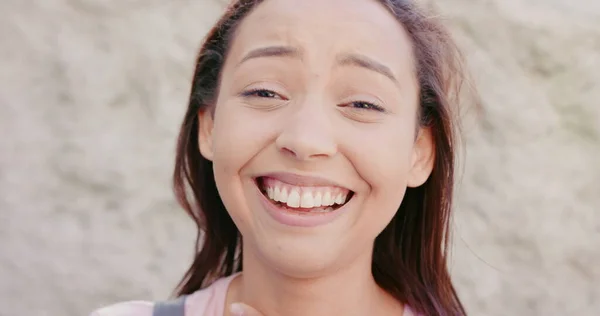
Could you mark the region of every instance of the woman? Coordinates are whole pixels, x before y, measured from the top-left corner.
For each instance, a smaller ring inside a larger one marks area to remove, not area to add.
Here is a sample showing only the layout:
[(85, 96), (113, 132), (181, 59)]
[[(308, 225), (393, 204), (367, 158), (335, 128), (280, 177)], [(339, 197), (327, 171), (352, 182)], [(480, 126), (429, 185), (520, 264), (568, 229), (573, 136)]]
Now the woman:
[[(265, 315), (466, 315), (453, 286), (446, 265), (455, 162), (458, 96), (464, 76), (460, 55), (444, 27), (406, 0), (239, 0), (232, 4), (207, 37), (197, 62), (188, 109), (179, 136), (174, 179), (176, 197), (198, 225), (197, 255), (177, 290), (182, 299), (173, 303), (180, 315), (239, 315), (240, 310)], [(151, 315), (166, 306), (147, 302), (125, 302), (96, 311), (94, 315)]]

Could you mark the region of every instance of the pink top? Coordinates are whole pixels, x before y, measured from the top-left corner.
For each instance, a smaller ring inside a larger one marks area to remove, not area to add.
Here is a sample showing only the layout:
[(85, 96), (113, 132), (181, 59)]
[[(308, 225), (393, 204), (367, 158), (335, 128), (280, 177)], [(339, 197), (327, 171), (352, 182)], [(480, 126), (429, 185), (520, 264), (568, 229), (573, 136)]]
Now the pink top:
[[(200, 290), (188, 296), (185, 301), (185, 315), (194, 316), (220, 316), (224, 315), (225, 307), (225, 301), (229, 285), (237, 274), (235, 274), (218, 280), (210, 286), (202, 290)], [(155, 303), (147, 301), (130, 301), (115, 304), (107, 307), (102, 308), (93, 312), (90, 316), (152, 316)], [(405, 306), (403, 316), (414, 316), (409, 307)]]
[[(229, 285), (233, 279), (237, 274), (219, 279), (210, 286), (202, 290), (200, 290), (188, 296), (185, 301), (185, 315), (194, 316), (220, 316), (224, 315), (225, 305), (225, 301)], [(120, 303), (99, 309), (93, 312), (90, 316), (152, 316), (155, 303), (146, 301), (130, 301)]]

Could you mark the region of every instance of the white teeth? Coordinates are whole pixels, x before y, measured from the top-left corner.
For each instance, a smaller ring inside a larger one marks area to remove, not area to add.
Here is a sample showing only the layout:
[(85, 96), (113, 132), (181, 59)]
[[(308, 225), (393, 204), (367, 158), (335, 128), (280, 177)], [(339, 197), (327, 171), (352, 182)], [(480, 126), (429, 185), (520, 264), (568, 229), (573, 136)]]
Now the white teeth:
[(333, 199), (330, 192), (325, 192), (325, 193), (322, 200), (322, 205), (327, 206), (333, 205), (334, 203)]
[(321, 192), (317, 192), (314, 197), (313, 203), (314, 201), (314, 206), (318, 207), (323, 205), (322, 202), (322, 194)]
[(285, 203), (288, 199), (288, 192), (286, 188), (283, 188), (280, 190), (279, 199), (278, 201)]
[(313, 195), (309, 192), (304, 192), (301, 197), (300, 206), (300, 207), (305, 208), (311, 208), (315, 206)]
[[(292, 189), (289, 195), (288, 197), (287, 195), (287, 203), (286, 203), (289, 207), (298, 208), (300, 205), (300, 195), (297, 189)], [(285, 188), (284, 191), (285, 193)]]
[(338, 204), (343, 204), (344, 200), (344, 195), (341, 193), (340, 193), (336, 196), (335, 203)]
[(344, 192), (335, 194), (335, 191), (323, 189), (305, 189), (297, 187), (276, 186), (276, 185), (265, 188), (265, 193), (269, 199), (285, 204), (289, 207), (294, 208), (321, 208), (328, 209), (335, 204), (341, 205), (345, 203), (348, 192)]

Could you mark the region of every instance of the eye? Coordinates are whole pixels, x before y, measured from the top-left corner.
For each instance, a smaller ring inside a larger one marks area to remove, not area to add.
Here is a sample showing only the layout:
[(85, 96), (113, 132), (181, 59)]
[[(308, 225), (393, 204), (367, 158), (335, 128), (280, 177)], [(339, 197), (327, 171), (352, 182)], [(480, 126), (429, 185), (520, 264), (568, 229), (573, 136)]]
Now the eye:
[(269, 98), (273, 99), (274, 98), (278, 98), (283, 99), (280, 95), (270, 90), (264, 89), (253, 89), (248, 91), (244, 91), (241, 96), (248, 97), (265, 98)]
[(355, 101), (341, 106), (345, 107), (349, 106), (355, 109), (360, 110), (373, 110), (379, 112), (385, 112), (384, 108), (378, 105), (369, 102), (363, 101)]

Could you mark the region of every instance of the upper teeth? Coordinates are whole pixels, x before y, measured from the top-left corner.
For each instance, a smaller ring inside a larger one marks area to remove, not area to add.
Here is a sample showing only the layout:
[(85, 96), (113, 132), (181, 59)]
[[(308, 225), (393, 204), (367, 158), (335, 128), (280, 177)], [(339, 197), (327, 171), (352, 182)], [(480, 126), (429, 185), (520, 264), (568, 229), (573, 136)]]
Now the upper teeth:
[(344, 204), (348, 195), (349, 191), (345, 189), (334, 187), (304, 187), (291, 185), (272, 179), (268, 179), (268, 181), (264, 181), (264, 183), (267, 195), (270, 199), (283, 203), (290, 207), (297, 208), (312, 208), (326, 206), (330, 206), (336, 204)]

